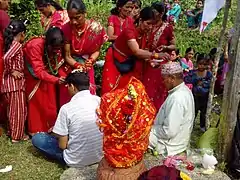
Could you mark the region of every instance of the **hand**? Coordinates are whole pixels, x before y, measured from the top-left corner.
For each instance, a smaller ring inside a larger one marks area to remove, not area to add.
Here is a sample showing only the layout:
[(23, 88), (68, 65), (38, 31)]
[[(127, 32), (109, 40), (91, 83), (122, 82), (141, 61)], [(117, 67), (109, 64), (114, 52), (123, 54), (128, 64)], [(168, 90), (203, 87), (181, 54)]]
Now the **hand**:
[(86, 60), (85, 63), (85, 67), (89, 67), (88, 68), (93, 66), (94, 59), (92, 58), (90, 58)]
[(60, 77), (58, 81), (59, 84), (64, 84), (65, 82), (65, 77)]
[(158, 56), (159, 58), (157, 59), (161, 59), (165, 60), (170, 61), (171, 58), (169, 54), (167, 53), (159, 53)]
[(168, 50), (168, 46), (162, 45), (158, 48), (157, 48), (159, 52), (164, 52)]
[(198, 86), (202, 86), (203, 84), (203, 82), (202, 81), (198, 81)]
[(12, 73), (12, 76), (16, 79), (20, 79), (24, 77), (24, 74), (19, 72), (19, 71), (14, 70)]
[(48, 131), (48, 133), (51, 133), (53, 129), (53, 127), (51, 127)]

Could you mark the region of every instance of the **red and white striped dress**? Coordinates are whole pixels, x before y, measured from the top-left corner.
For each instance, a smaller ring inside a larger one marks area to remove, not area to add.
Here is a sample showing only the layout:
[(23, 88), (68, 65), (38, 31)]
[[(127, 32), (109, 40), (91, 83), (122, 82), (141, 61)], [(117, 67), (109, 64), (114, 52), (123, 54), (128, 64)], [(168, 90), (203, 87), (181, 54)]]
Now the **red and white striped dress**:
[(8, 106), (8, 110), (9, 134), (13, 140), (19, 140), (23, 139), (24, 135), (24, 125), (26, 118), (27, 112), (26, 108), (25, 85), (25, 78), (15, 79), (13, 75), (12, 76), (13, 71), (17, 71), (21, 73), (24, 73), (24, 63), (22, 46), (19, 42), (15, 41), (14, 40), (10, 48), (5, 54), (3, 58), (4, 64), (4, 69), (2, 81), (1, 92), (4, 96), (7, 102)]

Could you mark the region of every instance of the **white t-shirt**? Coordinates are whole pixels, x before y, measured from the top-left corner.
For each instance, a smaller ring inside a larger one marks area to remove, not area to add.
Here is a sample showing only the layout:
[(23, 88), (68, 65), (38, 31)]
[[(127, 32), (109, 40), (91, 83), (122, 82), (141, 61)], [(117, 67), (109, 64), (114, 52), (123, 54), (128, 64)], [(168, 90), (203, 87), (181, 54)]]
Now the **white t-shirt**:
[(96, 109), (100, 104), (100, 97), (93, 95), (91, 95), (89, 90), (85, 90), (79, 92), (73, 96), (70, 102), (62, 106), (58, 115), (53, 131), (55, 133), (62, 136), (68, 136), (69, 138), (67, 148), (63, 152), (63, 156), (65, 161), (68, 166), (73, 167), (81, 167), (89, 165), (96, 163), (100, 161), (103, 155), (102, 148), (102, 136), (96, 123), (97, 118)]

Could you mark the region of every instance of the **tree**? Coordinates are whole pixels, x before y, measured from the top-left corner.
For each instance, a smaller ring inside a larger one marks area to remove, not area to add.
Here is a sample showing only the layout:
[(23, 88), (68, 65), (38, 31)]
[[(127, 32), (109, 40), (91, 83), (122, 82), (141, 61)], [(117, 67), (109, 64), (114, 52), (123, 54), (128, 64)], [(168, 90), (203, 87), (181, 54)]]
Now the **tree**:
[(222, 113), (220, 118), (219, 139), (219, 156), (220, 160), (224, 161), (228, 160), (232, 142), (233, 135), (236, 124), (237, 118), (237, 114), (239, 102), (240, 88), (240, 60), (239, 62), (240, 56), (240, 1), (238, 1), (238, 6), (236, 14), (235, 26), (234, 27), (235, 32), (232, 39), (230, 47), (230, 55), (229, 53), (230, 61), (230, 70), (228, 73), (224, 89), (224, 93), (222, 109)]

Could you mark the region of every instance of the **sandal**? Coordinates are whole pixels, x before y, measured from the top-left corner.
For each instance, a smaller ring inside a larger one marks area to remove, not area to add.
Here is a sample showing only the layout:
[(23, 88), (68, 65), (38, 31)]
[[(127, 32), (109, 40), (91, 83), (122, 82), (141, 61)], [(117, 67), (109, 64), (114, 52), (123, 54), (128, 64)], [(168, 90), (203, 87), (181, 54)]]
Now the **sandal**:
[(23, 139), (21, 140), (26, 141), (30, 139), (31, 138), (27, 135), (24, 135)]

